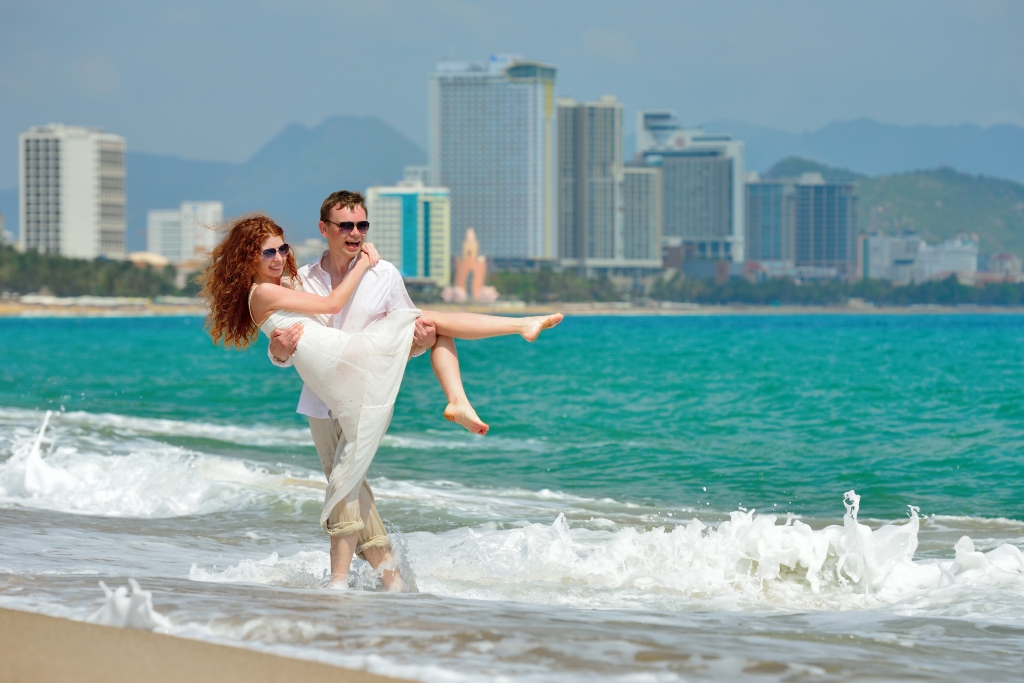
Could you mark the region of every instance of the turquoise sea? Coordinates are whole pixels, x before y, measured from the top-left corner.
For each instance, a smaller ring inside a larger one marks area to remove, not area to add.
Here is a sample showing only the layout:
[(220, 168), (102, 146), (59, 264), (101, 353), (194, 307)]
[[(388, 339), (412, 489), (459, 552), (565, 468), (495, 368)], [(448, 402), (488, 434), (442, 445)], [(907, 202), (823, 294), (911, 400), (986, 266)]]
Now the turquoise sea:
[[(0, 605), (87, 620), (105, 604), (101, 580), (112, 587), (138, 579), (170, 633), (270, 650), (426, 681), (898, 680), (1017, 680), (1024, 662), (1024, 315), (571, 317), (532, 345), (515, 337), (458, 344), (467, 393), (492, 432), (477, 438), (441, 419), (444, 399), (425, 357), (410, 361), (389, 433), (371, 469), (371, 483), (417, 593), (386, 595), (365, 563), (355, 563), (348, 593), (327, 591), (327, 541), (317, 525), (324, 479), (303, 419), (293, 412), (301, 384), (295, 372), (270, 366), (264, 340), (244, 353), (213, 347), (199, 318), (0, 319)], [(39, 450), (31, 449), (46, 410), (56, 411)]]

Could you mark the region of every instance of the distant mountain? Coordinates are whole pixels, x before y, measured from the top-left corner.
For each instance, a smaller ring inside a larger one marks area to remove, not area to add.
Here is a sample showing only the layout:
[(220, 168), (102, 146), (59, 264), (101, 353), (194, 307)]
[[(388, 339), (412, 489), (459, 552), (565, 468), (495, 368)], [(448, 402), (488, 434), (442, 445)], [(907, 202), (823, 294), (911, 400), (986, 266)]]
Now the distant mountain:
[(18, 233), (18, 193), (17, 188), (0, 191), (0, 214), (3, 214), (5, 219), (5, 229), (14, 236)]
[(745, 142), (747, 169), (762, 172), (786, 156), (797, 156), (868, 175), (890, 174), (946, 166), (970, 173), (1011, 179), (1024, 183), (1024, 128), (1012, 125), (999, 125), (983, 128), (973, 125), (945, 126), (900, 126), (880, 123), (866, 118), (832, 123), (816, 131), (796, 134), (736, 121), (716, 121), (702, 125), (706, 132), (728, 134)]
[(376, 117), (335, 116), (312, 128), (296, 124), (289, 125), (244, 164), (189, 161), (169, 156), (129, 152), (127, 160), (128, 246), (130, 251), (145, 248), (146, 212), (156, 208), (172, 208), (186, 200), (222, 200), (227, 217), (257, 210), (266, 211), (288, 230), (290, 238), (298, 240), (316, 235), (319, 207), (324, 198), (333, 191), (341, 189), (364, 191), (369, 186), (393, 183), (401, 179), (404, 166), (426, 164), (426, 153), (403, 135)]
[(819, 172), (827, 181), (854, 181), (858, 184), (859, 208), (859, 228), (861, 232), (881, 231), (892, 234), (908, 230), (915, 231), (932, 243), (951, 238), (960, 233), (976, 234), (980, 241), (980, 250), (983, 255), (1007, 251), (1024, 257), (1024, 185), (1013, 181), (963, 173), (949, 168), (869, 177), (843, 169), (837, 169), (809, 160), (791, 157), (779, 162), (762, 175), (776, 178), (797, 177), (804, 172)]

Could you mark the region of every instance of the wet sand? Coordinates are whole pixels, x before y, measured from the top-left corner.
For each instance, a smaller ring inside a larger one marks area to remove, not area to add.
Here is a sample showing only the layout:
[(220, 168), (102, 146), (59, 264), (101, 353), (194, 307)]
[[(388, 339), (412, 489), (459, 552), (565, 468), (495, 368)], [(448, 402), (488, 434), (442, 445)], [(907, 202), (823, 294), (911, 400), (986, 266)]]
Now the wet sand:
[(14, 610), (0, 609), (0, 682), (9, 683), (112, 683), (145, 681), (149, 683), (294, 683), (298, 681), (335, 681), (341, 683), (397, 683), (397, 679), (239, 648), (142, 631), (102, 626)]

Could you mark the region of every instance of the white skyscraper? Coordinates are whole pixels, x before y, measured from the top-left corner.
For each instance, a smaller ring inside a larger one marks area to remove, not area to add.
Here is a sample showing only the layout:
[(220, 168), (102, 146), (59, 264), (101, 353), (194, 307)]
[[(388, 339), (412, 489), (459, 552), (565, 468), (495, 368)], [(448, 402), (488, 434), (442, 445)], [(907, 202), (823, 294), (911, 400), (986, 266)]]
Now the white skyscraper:
[(217, 244), (218, 235), (215, 229), (223, 220), (223, 204), (218, 201), (206, 201), (202, 202), (186, 201), (177, 209), (149, 210), (147, 217), (147, 251), (165, 256), (172, 264), (179, 264), (192, 259), (204, 259)]
[(377, 248), (382, 258), (393, 264), (407, 281), (431, 281), (441, 287), (449, 285), (451, 276), (450, 237), (450, 204), (448, 188), (428, 187), (417, 181), (404, 181), (393, 187), (370, 187), (367, 192), (367, 214), (372, 227), (368, 238)]
[(744, 143), (728, 136), (708, 135), (699, 129), (683, 129), (674, 113), (669, 111), (645, 111), (638, 114), (637, 152), (649, 164), (662, 168), (663, 242), (668, 250), (679, 249), (683, 260), (713, 261), (724, 260), (740, 263), (745, 260), (745, 202)]
[(548, 260), (558, 258), (555, 186), (555, 112), (554, 91), (556, 68), (510, 56), (493, 56), (488, 63), (447, 62), (438, 64), (429, 81), (429, 157), (431, 184), (451, 189), (451, 246), (457, 250), (468, 228), (474, 228), (479, 240), (481, 253), (496, 259)]
[(120, 136), (104, 133), (102, 129), (52, 124), (31, 128), (19, 135), (19, 247), (24, 250), (32, 250), (74, 258), (92, 259), (97, 257), (120, 258), (125, 257), (125, 140)]

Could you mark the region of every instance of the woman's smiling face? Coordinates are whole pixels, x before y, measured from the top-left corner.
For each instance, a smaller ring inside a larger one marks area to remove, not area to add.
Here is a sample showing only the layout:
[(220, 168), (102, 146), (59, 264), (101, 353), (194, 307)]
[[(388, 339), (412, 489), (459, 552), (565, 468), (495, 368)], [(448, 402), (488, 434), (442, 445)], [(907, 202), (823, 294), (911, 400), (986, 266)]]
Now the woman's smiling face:
[[(256, 256), (257, 262), (257, 279), (261, 281), (276, 281), (280, 280), (284, 270), (286, 259), (278, 250), (284, 243), (283, 236), (269, 236), (262, 244), (259, 251)], [(275, 252), (273, 258), (269, 259), (264, 257), (263, 252), (272, 248)]]

